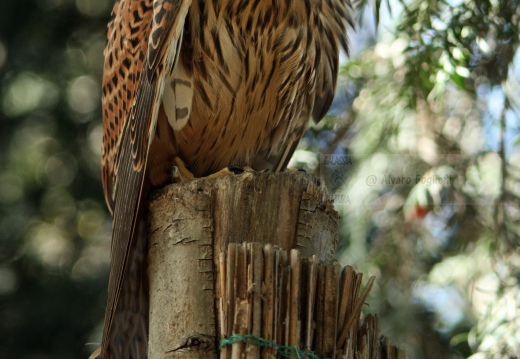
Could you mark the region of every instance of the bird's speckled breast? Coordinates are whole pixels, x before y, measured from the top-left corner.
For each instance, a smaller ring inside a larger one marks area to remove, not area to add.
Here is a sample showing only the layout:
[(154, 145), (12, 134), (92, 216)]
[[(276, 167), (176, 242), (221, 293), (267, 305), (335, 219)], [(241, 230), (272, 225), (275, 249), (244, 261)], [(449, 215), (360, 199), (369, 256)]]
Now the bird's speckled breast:
[[(175, 132), (175, 143), (178, 153), (187, 163), (196, 176), (208, 175), (230, 165), (249, 165), (258, 169), (282, 169), (280, 161), (286, 162), (284, 151), (300, 140), (311, 117), (315, 99), (317, 68), (323, 60), (320, 34), (335, 34), (337, 24), (327, 29), (323, 1), (235, 1), (193, 1), (188, 14), (178, 66), (183, 66), (192, 83), (193, 91), (190, 116), (185, 126)], [(325, 47), (335, 47), (332, 56), (337, 56), (339, 41), (326, 39)], [(315, 29), (311, 28), (312, 22), (316, 20), (316, 14), (321, 25)], [(334, 67), (334, 58), (328, 66)], [(334, 88), (335, 80), (328, 84)]]

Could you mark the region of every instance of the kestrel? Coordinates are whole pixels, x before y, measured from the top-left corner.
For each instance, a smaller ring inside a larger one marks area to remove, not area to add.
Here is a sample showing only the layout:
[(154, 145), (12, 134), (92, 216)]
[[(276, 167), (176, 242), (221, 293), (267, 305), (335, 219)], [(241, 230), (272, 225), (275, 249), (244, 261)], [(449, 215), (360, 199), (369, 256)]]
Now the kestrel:
[(101, 351), (101, 358), (147, 358), (148, 296), (146, 266), (147, 245), (144, 214), (146, 198), (150, 188), (163, 186), (170, 181), (172, 168), (180, 158), (195, 176), (206, 176), (228, 166), (249, 166), (257, 170), (279, 171), (285, 169), (310, 120), (320, 121), (329, 109), (335, 90), (341, 49), (348, 53), (347, 25), (352, 24), (350, 0), (119, 0), (115, 3), (108, 31), (103, 81), (103, 124), (102, 177), (106, 200), (113, 217), (113, 229), (108, 297)]

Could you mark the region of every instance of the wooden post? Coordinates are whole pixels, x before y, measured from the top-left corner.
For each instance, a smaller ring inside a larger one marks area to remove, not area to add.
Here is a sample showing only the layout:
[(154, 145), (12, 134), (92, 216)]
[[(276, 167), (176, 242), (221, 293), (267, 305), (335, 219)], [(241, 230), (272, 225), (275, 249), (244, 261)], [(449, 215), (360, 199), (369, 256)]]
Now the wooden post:
[[(351, 270), (341, 270), (334, 262), (334, 252), (337, 244), (339, 216), (335, 210), (326, 190), (315, 176), (299, 172), (269, 174), (247, 172), (240, 175), (198, 180), (181, 184), (170, 185), (153, 193), (150, 204), (149, 255), (150, 301), (149, 358), (199, 358), (209, 359), (221, 356), (226, 359), (253, 358), (275, 358), (275, 348), (263, 348), (239, 341), (220, 350), (217, 346), (222, 336), (233, 334), (253, 334), (274, 343), (285, 344), (316, 351), (320, 355), (336, 356), (336, 346), (354, 340), (360, 311), (368, 292), (360, 296), (360, 277)], [(244, 242), (251, 243), (244, 246), (228, 246)], [(347, 318), (346, 311), (357, 314)], [(319, 320), (331, 322), (319, 326)], [(307, 324), (301, 321), (310, 318)]]

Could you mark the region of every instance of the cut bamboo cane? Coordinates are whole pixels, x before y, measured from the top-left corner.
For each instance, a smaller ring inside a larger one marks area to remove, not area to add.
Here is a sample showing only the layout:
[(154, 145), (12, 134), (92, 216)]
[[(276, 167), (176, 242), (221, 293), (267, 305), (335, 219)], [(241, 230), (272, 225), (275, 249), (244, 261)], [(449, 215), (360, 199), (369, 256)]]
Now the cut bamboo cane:
[[(218, 298), (223, 312), (219, 317), (222, 321), (221, 333), (229, 336), (238, 334), (238, 338), (231, 346), (231, 350), (223, 348), (220, 355), (234, 359), (268, 359), (281, 358), (274, 348), (283, 344), (287, 355), (298, 357), (303, 355), (298, 351), (301, 345), (306, 352), (314, 352), (320, 357), (330, 357), (336, 359), (387, 359), (402, 358), (401, 353), (387, 341), (380, 340), (377, 316), (366, 315), (362, 326), (358, 326), (361, 311), (374, 282), (374, 277), (370, 278), (360, 294), (361, 276), (350, 267), (341, 268), (337, 265), (326, 265), (318, 261), (315, 256), (307, 259), (302, 259), (298, 250), (288, 252), (270, 245), (262, 246), (257, 243), (230, 244), (227, 255), (223, 254), (219, 256), (219, 264), (224, 269), (219, 272), (227, 278), (219, 278), (221, 298)], [(234, 318), (232, 327), (227, 327), (229, 323), (228, 318)], [(235, 277), (228, 277), (231, 272)], [(231, 332), (226, 328), (232, 328)]]
[(299, 348), (301, 335), (300, 326), (300, 290), (301, 268), (301, 259), (299, 251), (293, 249), (290, 253), (291, 279), (290, 286), (290, 300), (288, 328), (289, 330), (289, 338), (288, 345)]
[(305, 342), (305, 350), (310, 351), (313, 347), (313, 340), (315, 324), (315, 319), (314, 315), (315, 311), (316, 296), (317, 278), (317, 263), (316, 256), (312, 256), (307, 262), (308, 274), (307, 276), (308, 280), (307, 284), (308, 296), (306, 311), (306, 319)]
[(323, 338), (324, 352), (327, 357), (335, 356), (334, 352), (336, 345), (337, 319), (338, 299), (338, 293), (340, 269), (338, 265), (325, 266), (325, 282), (324, 305), (324, 323)]
[[(274, 333), (275, 317), (274, 319), (275, 312), (274, 308), (275, 302), (275, 279), (276, 274), (275, 267), (275, 248), (271, 245), (266, 245), (264, 248), (264, 279), (262, 288), (263, 310), (263, 316), (262, 337), (269, 341), (274, 341), (275, 338)], [(262, 352), (262, 359), (275, 359), (275, 352), (273, 348), (264, 348)]]
[[(262, 317), (261, 292), (262, 276), (264, 261), (262, 244), (255, 242), (250, 244), (250, 254), (249, 252), (251, 275), (249, 280), (252, 280), (250, 288), (250, 297), (252, 297), (252, 305), (251, 328), (250, 332), (257, 337), (261, 337)], [(260, 348), (258, 345), (248, 344), (246, 348), (246, 359), (260, 359)]]

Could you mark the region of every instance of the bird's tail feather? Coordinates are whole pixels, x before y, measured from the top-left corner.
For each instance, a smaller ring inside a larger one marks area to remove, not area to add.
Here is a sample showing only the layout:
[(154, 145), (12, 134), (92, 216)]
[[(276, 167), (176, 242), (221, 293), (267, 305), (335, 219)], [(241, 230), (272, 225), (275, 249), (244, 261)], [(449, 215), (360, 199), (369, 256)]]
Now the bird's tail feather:
[(147, 253), (148, 249), (147, 236), (147, 226), (146, 217), (143, 213), (144, 209), (140, 208), (141, 213), (137, 216), (138, 220), (134, 234), (137, 238), (131, 242), (135, 247), (129, 251), (131, 257), (128, 259), (129, 267), (124, 278), (119, 299), (110, 330), (106, 351), (107, 356), (101, 359), (126, 359), (130, 358), (139, 359), (147, 357), (148, 330), (148, 319), (149, 301), (148, 292)]

